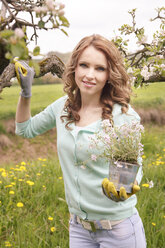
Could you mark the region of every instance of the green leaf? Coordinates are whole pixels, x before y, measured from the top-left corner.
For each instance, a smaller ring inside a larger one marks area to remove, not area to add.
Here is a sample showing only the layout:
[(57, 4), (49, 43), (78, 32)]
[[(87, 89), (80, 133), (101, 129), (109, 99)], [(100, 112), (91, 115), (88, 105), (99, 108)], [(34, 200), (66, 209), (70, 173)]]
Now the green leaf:
[(69, 27), (70, 23), (69, 25), (69, 22), (66, 17), (62, 16), (59, 16), (59, 19), (62, 21), (63, 25), (63, 26), (68, 27)]
[(0, 37), (8, 39), (9, 38), (13, 35), (14, 35), (14, 31), (10, 30), (4, 30), (0, 32)]
[(68, 33), (63, 29), (59, 29), (67, 36), (68, 36)]
[(14, 58), (15, 57), (20, 57), (18, 58), (23, 57), (24, 52), (24, 48), (18, 43), (16, 44), (11, 44), (11, 52)]
[(40, 68), (39, 63), (33, 60), (30, 60), (29, 62), (29, 66), (34, 68), (36, 75), (37, 77), (40, 73)]
[(45, 24), (45, 22), (41, 20), (38, 22), (38, 26), (40, 29), (44, 28)]
[(12, 60), (12, 54), (9, 52), (8, 51), (5, 55), (5, 58), (10, 60), (11, 58)]
[(40, 54), (40, 47), (38, 46), (36, 46), (33, 51), (33, 55), (36, 56)]

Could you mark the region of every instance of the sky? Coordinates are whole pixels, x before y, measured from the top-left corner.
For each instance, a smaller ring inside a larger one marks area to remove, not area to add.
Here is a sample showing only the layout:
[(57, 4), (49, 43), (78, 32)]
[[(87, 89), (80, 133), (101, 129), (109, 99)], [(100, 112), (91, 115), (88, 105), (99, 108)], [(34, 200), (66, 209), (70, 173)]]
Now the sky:
[[(37, 45), (39, 45), (41, 49), (41, 53), (44, 54), (51, 51), (57, 51), (62, 53), (71, 52), (80, 40), (84, 37), (96, 33), (104, 36), (109, 39), (111, 39), (116, 35), (114, 33), (119, 34), (118, 28), (125, 24), (131, 24), (132, 19), (130, 14), (128, 14), (128, 11), (134, 8), (137, 8), (136, 15), (136, 22), (138, 28), (144, 27), (149, 42), (151, 40), (153, 32), (159, 29), (160, 21), (157, 20), (153, 22), (149, 20), (157, 15), (155, 9), (159, 7), (165, 6), (165, 0), (61, 0), (60, 2), (65, 3), (65, 15), (70, 23), (70, 27), (65, 29), (69, 35), (67, 36), (59, 30), (46, 31), (42, 31), (38, 32), (39, 36)], [(136, 50), (137, 46), (134, 37), (132, 37), (129, 46), (129, 50)], [(29, 49), (32, 50), (35, 46), (34, 42), (30, 42)]]

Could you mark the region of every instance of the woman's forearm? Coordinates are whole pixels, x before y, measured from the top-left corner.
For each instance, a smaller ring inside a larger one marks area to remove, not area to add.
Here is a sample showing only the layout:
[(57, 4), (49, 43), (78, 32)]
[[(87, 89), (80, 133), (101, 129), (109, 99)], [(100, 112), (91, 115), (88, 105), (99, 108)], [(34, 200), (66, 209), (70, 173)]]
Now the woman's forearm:
[(31, 98), (25, 98), (21, 96), (20, 96), (17, 107), (16, 114), (16, 122), (20, 123), (26, 121), (30, 118), (31, 114), (30, 106)]

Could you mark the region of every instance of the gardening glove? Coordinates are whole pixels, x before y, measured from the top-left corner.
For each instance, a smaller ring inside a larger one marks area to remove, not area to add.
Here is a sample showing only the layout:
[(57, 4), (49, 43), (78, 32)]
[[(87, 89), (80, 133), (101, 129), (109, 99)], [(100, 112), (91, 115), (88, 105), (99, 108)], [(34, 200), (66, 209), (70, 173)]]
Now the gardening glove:
[(116, 189), (113, 183), (108, 180), (108, 178), (104, 178), (104, 180), (102, 182), (102, 188), (105, 195), (112, 200), (117, 202), (120, 201), (124, 201), (126, 200), (131, 196), (136, 193), (140, 190), (140, 187), (138, 185), (134, 184), (132, 186), (132, 193), (127, 193), (124, 187), (121, 187), (119, 193)]
[(15, 60), (15, 68), (18, 81), (21, 87), (21, 90), (20, 95), (26, 98), (30, 98), (32, 94), (31, 93), (31, 89), (32, 83), (34, 76), (35, 73), (33, 68), (29, 67), (29, 65), (23, 61), (19, 61)]

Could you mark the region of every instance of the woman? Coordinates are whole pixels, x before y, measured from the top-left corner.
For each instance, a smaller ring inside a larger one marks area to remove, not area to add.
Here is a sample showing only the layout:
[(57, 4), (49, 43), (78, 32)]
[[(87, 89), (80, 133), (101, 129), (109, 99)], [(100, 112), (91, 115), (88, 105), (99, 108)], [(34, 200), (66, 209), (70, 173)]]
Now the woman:
[[(110, 199), (106, 196), (108, 192), (106, 186), (102, 192), (102, 183), (103, 179), (108, 177), (108, 162), (101, 160), (89, 160), (90, 143), (90, 139), (96, 131), (100, 130), (102, 120), (109, 119), (115, 125), (120, 125), (134, 121), (140, 121), (139, 117), (129, 104), (131, 91), (131, 87), (129, 83), (129, 78), (124, 68), (121, 57), (119, 52), (112, 42), (99, 35), (94, 35), (83, 38), (77, 45), (72, 54), (64, 74), (64, 89), (66, 96), (62, 97), (50, 105), (42, 112), (33, 117), (30, 114), (30, 106), (31, 88), (34, 72), (25, 62), (16, 63), (17, 72), (22, 88), (21, 95), (18, 104), (16, 115), (16, 133), (25, 137), (30, 138), (34, 137), (56, 126), (57, 132), (57, 146), (59, 159), (63, 173), (66, 199), (71, 217), (70, 220), (70, 248), (82, 248), (86, 247), (99, 248), (114, 248), (118, 247), (123, 248), (142, 248), (146, 247), (145, 236), (142, 222), (135, 207), (137, 200), (134, 193), (139, 190), (138, 186), (133, 185), (132, 195), (129, 195), (125, 192), (120, 194), (118, 203), (115, 200), (116, 192), (113, 187), (111, 194), (112, 198)], [(136, 177), (137, 184), (140, 184), (142, 176), (141, 166)], [(26, 76), (22, 71), (27, 71)]]

